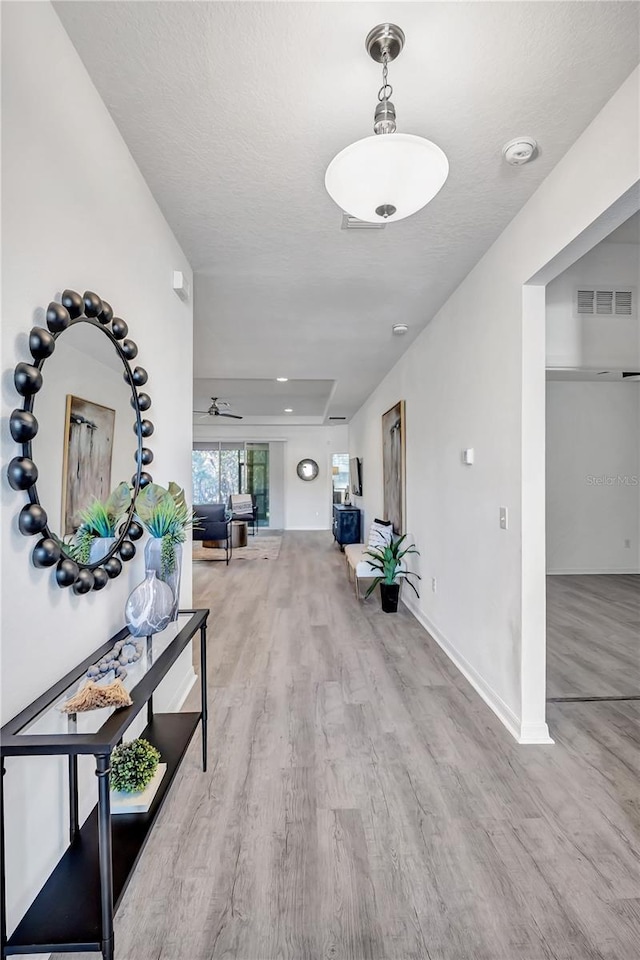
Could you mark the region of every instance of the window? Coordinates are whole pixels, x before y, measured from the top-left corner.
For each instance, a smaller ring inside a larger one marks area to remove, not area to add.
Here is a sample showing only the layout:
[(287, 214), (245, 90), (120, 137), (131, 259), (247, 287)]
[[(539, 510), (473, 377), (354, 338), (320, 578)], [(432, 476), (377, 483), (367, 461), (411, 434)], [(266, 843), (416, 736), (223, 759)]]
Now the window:
[(193, 493), (193, 504), (216, 503), (227, 503), (231, 494), (246, 493), (255, 495), (258, 509), (258, 525), (269, 526), (269, 443), (218, 442), (204, 445), (192, 451)]

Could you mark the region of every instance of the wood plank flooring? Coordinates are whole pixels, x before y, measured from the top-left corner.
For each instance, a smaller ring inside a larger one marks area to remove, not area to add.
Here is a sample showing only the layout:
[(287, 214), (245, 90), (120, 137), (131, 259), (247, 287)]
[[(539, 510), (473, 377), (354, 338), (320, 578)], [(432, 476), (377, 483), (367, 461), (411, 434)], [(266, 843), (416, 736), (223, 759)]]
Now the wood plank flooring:
[(287, 533), (279, 560), (233, 565), (198, 564), (195, 570), (195, 603), (210, 606), (210, 759), (206, 775), (199, 768), (199, 742), (192, 744), (116, 918), (116, 960), (637, 960), (640, 956), (640, 703), (550, 704), (549, 717), (556, 746), (519, 747), (433, 641), (403, 607), (396, 616), (382, 615), (377, 597), (358, 604), (345, 575), (344, 560), (326, 533)]
[(640, 696), (640, 575), (590, 575), (586, 576), (551, 576), (547, 578), (547, 697), (612, 696)]

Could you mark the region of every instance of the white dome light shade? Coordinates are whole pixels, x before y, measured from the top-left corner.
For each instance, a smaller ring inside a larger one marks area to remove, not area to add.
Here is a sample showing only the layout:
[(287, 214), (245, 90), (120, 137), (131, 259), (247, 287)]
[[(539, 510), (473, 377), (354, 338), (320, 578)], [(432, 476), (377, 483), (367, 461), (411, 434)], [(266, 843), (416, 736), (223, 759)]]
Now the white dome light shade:
[[(330, 163), (325, 176), (325, 186), (332, 199), (347, 213), (363, 221), (376, 223), (397, 221), (414, 214), (432, 200), (444, 185), (449, 173), (449, 165), (446, 155), (435, 143), (415, 135), (394, 133), (367, 137), (353, 143), (340, 152)], [(386, 207), (396, 209), (385, 217), (375, 210)]]

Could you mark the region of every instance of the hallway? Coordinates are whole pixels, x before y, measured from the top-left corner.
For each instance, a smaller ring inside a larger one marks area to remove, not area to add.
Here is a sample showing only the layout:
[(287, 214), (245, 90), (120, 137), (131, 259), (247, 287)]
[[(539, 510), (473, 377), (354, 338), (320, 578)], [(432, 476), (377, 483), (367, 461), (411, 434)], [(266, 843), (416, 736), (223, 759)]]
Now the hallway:
[(404, 607), (395, 617), (381, 614), (377, 596), (361, 606), (347, 583), (342, 557), (326, 533), (287, 533), (278, 561), (194, 565), (196, 606), (210, 605), (210, 760), (208, 774), (201, 774), (197, 742), (192, 745), (116, 918), (116, 955), (119, 960), (546, 960), (629, 960), (640, 955), (639, 707), (638, 703), (550, 704), (549, 721), (556, 746), (520, 748)]

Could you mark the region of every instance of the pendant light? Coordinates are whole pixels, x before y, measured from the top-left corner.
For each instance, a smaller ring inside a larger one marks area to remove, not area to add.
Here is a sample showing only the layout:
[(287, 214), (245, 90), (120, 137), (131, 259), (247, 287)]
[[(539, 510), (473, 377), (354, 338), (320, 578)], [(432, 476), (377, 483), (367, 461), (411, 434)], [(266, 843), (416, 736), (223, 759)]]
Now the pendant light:
[(388, 66), (402, 51), (405, 39), (403, 31), (397, 25), (386, 23), (373, 27), (366, 39), (366, 48), (372, 59), (383, 65), (383, 84), (379, 91), (373, 126), (374, 135), (354, 142), (335, 156), (326, 171), (325, 186), (332, 199), (346, 212), (362, 221), (376, 223), (396, 221), (411, 216), (431, 201), (443, 186), (448, 176), (449, 166), (445, 153), (434, 143), (416, 135), (396, 133), (396, 114), (394, 105), (390, 100), (393, 90), (388, 81)]

